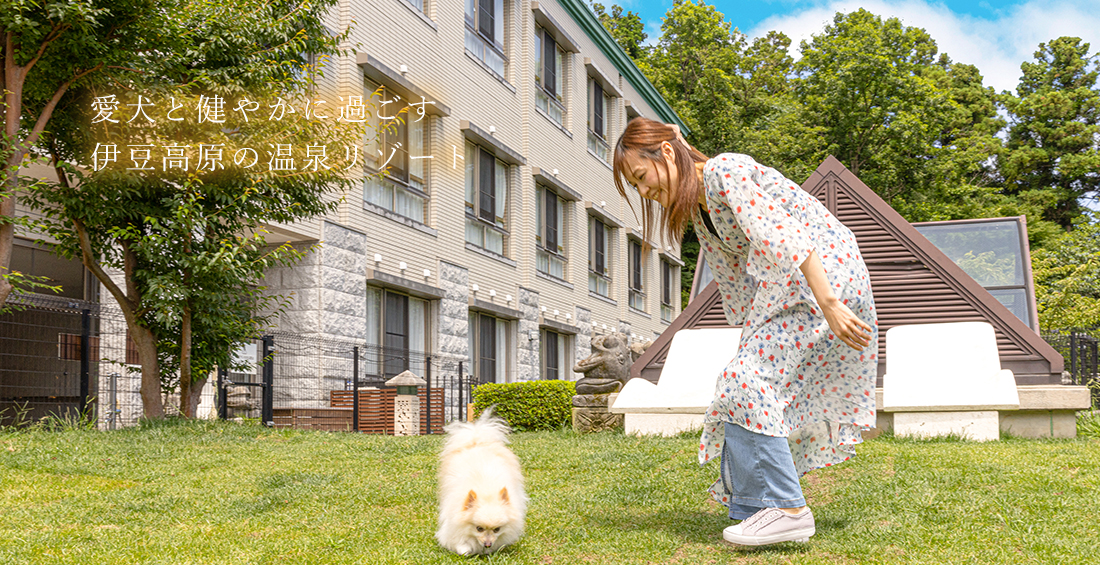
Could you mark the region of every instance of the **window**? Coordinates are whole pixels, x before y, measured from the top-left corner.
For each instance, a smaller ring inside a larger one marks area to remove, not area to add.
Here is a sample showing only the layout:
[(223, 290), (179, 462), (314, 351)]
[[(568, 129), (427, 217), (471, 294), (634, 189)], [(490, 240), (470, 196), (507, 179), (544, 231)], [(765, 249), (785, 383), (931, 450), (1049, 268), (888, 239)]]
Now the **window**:
[(540, 374), (544, 380), (573, 380), (568, 377), (571, 365), (569, 361), (569, 336), (552, 331), (543, 329), (540, 338)]
[(611, 97), (605, 94), (603, 87), (595, 78), (588, 76), (588, 87), (587, 93), (588, 107), (588, 150), (602, 160), (608, 163), (609, 148), (608, 139), (607, 109), (611, 106), (610, 101)]
[[(78, 334), (58, 333), (58, 359), (66, 360), (81, 361), (82, 336)], [(97, 336), (89, 336), (89, 360), (94, 361), (99, 359), (99, 348), (100, 338)], [(129, 364), (129, 351), (127, 351), (127, 361)]]
[(126, 332), (125, 351), (125, 363), (128, 365), (140, 365), (140, 358), (139, 351), (128, 328)]
[(671, 323), (674, 311), (672, 304), (673, 283), (674, 271), (672, 264), (663, 260), (661, 262), (661, 321)]
[[(365, 78), (365, 90), (371, 94), (370, 125), (364, 153), (366, 179), (364, 185), (364, 201), (424, 224), (426, 202), (428, 198), (427, 180), (426, 149), (430, 148), (429, 136), (431, 116), (419, 116), (417, 110), (412, 108), (405, 112), (398, 114), (406, 105), (395, 94)], [(379, 170), (384, 167), (385, 177), (379, 176)]]
[[(386, 380), (410, 368), (410, 358), (427, 351), (427, 318), (429, 310), (427, 301), (388, 290), (367, 287), (366, 361), (363, 366), (366, 377)], [(417, 372), (421, 367), (411, 367)]]
[(605, 297), (609, 297), (610, 277), (608, 235), (609, 229), (602, 221), (590, 216), (589, 221), (589, 290)]
[(503, 255), (506, 232), (506, 203), (508, 191), (508, 166), (491, 152), (468, 141), (465, 147), (466, 241), (490, 251)]
[(641, 243), (633, 239), (628, 239), (628, 263), (630, 275), (629, 288), (629, 298), (628, 302), (630, 307), (640, 311), (645, 311), (645, 300), (644, 285), (645, 279), (643, 255)]
[(426, 8), (426, 0), (405, 0), (423, 14), (427, 15)]
[(508, 321), (478, 312), (470, 312), (468, 338), (472, 361), (470, 373), (480, 383), (502, 383), (507, 382), (507, 363)]
[(563, 122), (565, 111), (563, 92), (566, 75), (564, 71), (565, 52), (557, 43), (551, 34), (544, 27), (536, 27), (535, 41), (536, 63), (536, 106), (560, 126)]
[(505, 17), (503, 0), (466, 0), (465, 9), (465, 47), (475, 58), (481, 61), (496, 73), (500, 79), (504, 79), (504, 67), (506, 60), (504, 53), (504, 25)]
[[(79, 259), (66, 259), (52, 252), (47, 248), (41, 247), (27, 240), (16, 238), (13, 243), (10, 265), (11, 271), (17, 271), (34, 276), (47, 277), (46, 284), (60, 286), (61, 290), (59, 296), (81, 300), (94, 301), (98, 294), (99, 281), (87, 271)], [(50, 295), (54, 293), (43, 292)]]
[(565, 279), (565, 265), (566, 261), (564, 244), (566, 240), (564, 215), (565, 201), (553, 192), (537, 184), (536, 208), (537, 226), (536, 242), (537, 262), (537, 270), (560, 279)]

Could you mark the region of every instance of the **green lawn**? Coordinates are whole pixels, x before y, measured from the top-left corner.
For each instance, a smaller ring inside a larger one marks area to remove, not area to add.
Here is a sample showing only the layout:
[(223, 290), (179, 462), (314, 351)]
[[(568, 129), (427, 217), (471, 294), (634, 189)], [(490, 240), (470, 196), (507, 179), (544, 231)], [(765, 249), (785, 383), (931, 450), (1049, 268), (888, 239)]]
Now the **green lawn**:
[[(844, 465), (811, 473), (802, 481), (817, 521), (817, 533), (808, 544), (788, 544), (752, 551), (738, 551), (721, 542), (721, 529), (731, 523), (704, 491), (718, 474), (717, 462), (702, 468), (696, 464), (696, 436), (640, 439), (613, 433), (579, 436), (567, 431), (517, 434), (512, 445), (524, 464), (530, 498), (527, 535), (516, 545), (479, 563), (575, 564), (668, 563), (1100, 563), (1100, 427), (1095, 419), (1081, 423), (1091, 436), (1071, 441), (1007, 440), (986, 444), (957, 441), (911, 441), (881, 436), (859, 447), (859, 457)], [(440, 437), (393, 438), (340, 433), (273, 431), (250, 424), (193, 422), (164, 424), (119, 432), (59, 431), (0, 431), (0, 564), (88, 564), (308, 564), (465, 563), (471, 560), (447, 553), (435, 544), (435, 459)]]

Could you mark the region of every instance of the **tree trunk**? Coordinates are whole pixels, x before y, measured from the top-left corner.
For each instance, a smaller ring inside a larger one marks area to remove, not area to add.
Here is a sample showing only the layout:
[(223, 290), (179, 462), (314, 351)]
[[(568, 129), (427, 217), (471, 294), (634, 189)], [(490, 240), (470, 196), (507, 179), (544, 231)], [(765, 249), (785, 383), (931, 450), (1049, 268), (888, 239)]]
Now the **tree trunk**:
[[(151, 419), (159, 419), (164, 417), (164, 405), (161, 396), (161, 388), (156, 340), (151, 330), (138, 324), (138, 307), (141, 301), (140, 292), (133, 282), (133, 278), (137, 265), (136, 256), (125, 241), (119, 242), (123, 249), (126, 292), (122, 291), (97, 262), (91, 244), (91, 240), (86, 228), (80, 220), (73, 218), (72, 223), (80, 242), (82, 262), (108, 290), (115, 299), (123, 313), (132, 339), (138, 350), (142, 372), (140, 392), (143, 408), (143, 417)], [(64, 180), (64, 175), (59, 172), (59, 176)]]
[(0, 197), (0, 308), (4, 305), (13, 288), (6, 275), (10, 272), (11, 257), (13, 248), (14, 232), (14, 225), (3, 221), (4, 218), (13, 219), (15, 215), (15, 208), (16, 200), (15, 191), (18, 181), (18, 162), (12, 163), (13, 154), (6, 161), (6, 168), (2, 188), (0, 188), (0, 195), (7, 193), (8, 197)]
[(137, 347), (142, 371), (142, 376), (140, 388), (143, 410), (143, 417), (149, 419), (160, 419), (164, 417), (164, 410), (159, 373), (159, 362), (157, 356), (156, 340), (152, 331), (138, 324), (136, 318), (126, 317), (131, 336)]
[(180, 400), (181, 404), (180, 408), (181, 414), (188, 418), (195, 418), (197, 413), (197, 408), (201, 400), (201, 393), (209, 377), (203, 377), (194, 380), (186, 387), (183, 386), (181, 380), (181, 396)]

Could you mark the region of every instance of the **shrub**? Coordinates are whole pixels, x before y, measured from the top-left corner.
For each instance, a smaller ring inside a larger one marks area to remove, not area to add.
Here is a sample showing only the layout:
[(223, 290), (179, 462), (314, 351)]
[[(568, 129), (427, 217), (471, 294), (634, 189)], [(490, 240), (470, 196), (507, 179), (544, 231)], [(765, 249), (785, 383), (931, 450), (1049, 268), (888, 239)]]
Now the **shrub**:
[(571, 424), (572, 398), (575, 394), (575, 383), (571, 381), (547, 380), (497, 384), (491, 383), (481, 385), (475, 388), (473, 394), (475, 415), (479, 415), (484, 410), (495, 404), (494, 412), (509, 423), (511, 427), (517, 431), (528, 431), (557, 429)]

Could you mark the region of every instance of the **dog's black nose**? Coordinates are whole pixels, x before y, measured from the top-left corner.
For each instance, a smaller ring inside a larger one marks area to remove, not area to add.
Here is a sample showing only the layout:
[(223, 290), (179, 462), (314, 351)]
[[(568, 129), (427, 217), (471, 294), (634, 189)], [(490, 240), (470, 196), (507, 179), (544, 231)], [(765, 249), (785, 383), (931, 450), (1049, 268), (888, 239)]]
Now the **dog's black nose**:
[(493, 542), (485, 542), (484, 545), (484, 547), (488, 548), (492, 546), (493, 544)]

